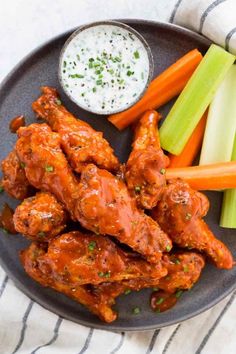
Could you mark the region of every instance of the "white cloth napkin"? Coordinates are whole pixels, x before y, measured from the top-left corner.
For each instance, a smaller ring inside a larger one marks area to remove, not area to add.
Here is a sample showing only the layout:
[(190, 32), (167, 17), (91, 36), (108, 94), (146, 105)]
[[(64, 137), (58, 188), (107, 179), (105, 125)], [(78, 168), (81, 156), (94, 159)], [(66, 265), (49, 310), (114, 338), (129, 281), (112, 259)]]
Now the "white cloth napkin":
[(236, 0), (197, 0), (181, 0), (177, 1), (171, 14), (170, 21), (182, 26), (187, 27), (207, 37), (216, 43), (224, 47), (236, 55)]
[[(0, 267), (0, 354), (52, 354), (116, 354), (160, 354), (194, 354), (234, 354), (236, 350), (235, 330), (236, 326), (236, 291), (210, 310), (194, 318), (179, 324), (149, 332), (115, 333), (87, 328), (63, 319), (41, 307), (19, 291)], [(43, 41), (55, 35), (81, 23), (106, 18), (144, 18), (172, 22), (189, 28), (201, 33), (220, 45), (236, 54), (236, 0), (109, 0), (96, 0), (96, 7), (93, 0), (58, 0), (54, 2), (50, 0), (17, 0), (10, 0), (1, 4), (0, 23), (0, 35), (1, 39), (0, 56), (1, 63), (0, 78), (10, 69), (9, 64), (14, 65), (14, 49), (23, 56), (29, 50)], [(7, 28), (12, 30), (11, 40), (7, 39)]]

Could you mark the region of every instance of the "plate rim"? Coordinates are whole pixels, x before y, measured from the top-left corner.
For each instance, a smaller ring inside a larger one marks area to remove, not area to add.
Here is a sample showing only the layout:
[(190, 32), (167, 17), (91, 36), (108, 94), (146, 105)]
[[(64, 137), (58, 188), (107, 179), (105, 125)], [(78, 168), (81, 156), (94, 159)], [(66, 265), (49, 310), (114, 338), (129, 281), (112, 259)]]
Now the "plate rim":
[[(50, 306), (42, 299), (36, 299), (31, 293), (30, 288), (24, 285), (15, 275), (0, 256), (0, 265), (17, 288), (25, 295), (47, 310), (67, 320), (89, 327), (116, 332), (126, 331), (129, 332), (134, 332), (154, 330), (180, 323), (192, 318), (208, 310), (221, 301), (236, 289), (236, 283), (224, 290), (225, 291), (214, 300), (197, 310), (187, 315), (179, 315), (178, 320), (175, 319), (166, 321), (161, 325), (153, 324), (148, 325), (127, 327), (127, 326), (116, 325), (116, 322), (108, 324), (102, 322), (97, 324), (92, 323), (88, 320), (80, 319), (76, 320), (69, 315), (63, 313), (63, 309), (51, 310)], [(196, 32), (178, 25), (161, 21), (132, 18), (132, 19), (127, 18), (123, 19), (111, 19), (113, 20), (127, 23), (132, 26), (132, 24), (157, 26), (157, 27), (170, 30), (174, 30), (179, 33), (183, 33), (190, 36), (195, 39), (208, 46), (212, 43), (212, 41)], [(27, 65), (27, 61), (31, 59), (36, 53), (64, 36), (71, 34), (76, 29), (85, 24), (81, 24), (81, 25), (70, 29), (59, 34), (44, 42), (32, 50), (19, 61), (9, 72), (0, 83), (0, 88), (1, 96), (4, 97), (7, 92), (7, 85), (11, 83), (12, 77), (19, 69), (23, 64)]]

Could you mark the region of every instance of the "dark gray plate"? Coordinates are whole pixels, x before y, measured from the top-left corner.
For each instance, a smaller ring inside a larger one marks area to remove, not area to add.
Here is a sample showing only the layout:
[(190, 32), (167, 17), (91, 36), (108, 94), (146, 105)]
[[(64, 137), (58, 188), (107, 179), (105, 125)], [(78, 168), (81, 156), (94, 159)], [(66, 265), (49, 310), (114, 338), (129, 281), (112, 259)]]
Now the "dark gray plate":
[[(20, 236), (7, 235), (3, 233), (0, 236), (0, 261), (5, 270), (19, 288), (31, 298), (46, 308), (72, 321), (89, 326), (111, 330), (146, 330), (174, 324), (194, 316), (216, 304), (235, 288), (236, 278), (236, 268), (230, 271), (218, 270), (209, 264), (205, 269), (200, 280), (192, 290), (182, 296), (174, 308), (161, 314), (156, 314), (149, 309), (149, 290), (122, 296), (118, 299), (116, 307), (120, 313), (117, 321), (109, 325), (103, 323), (78, 303), (57, 292), (42, 287), (28, 277), (23, 270), (18, 258), (18, 251), (22, 249), (27, 245), (27, 241)], [(103, 131), (121, 160), (125, 161), (128, 155), (132, 136), (128, 129), (120, 134), (104, 117), (89, 114), (79, 108), (64, 95), (58, 83), (57, 72), (59, 53), (65, 41), (71, 33), (71, 31), (50, 41), (32, 53), (19, 64), (8, 76), (0, 88), (0, 115), (1, 121), (0, 160), (7, 155), (16, 141), (16, 136), (10, 133), (8, 127), (10, 119), (16, 115), (23, 114), (27, 117), (27, 124), (36, 121), (31, 109), (31, 104), (40, 94), (39, 88), (43, 85), (50, 85), (59, 89), (63, 101), (70, 111), (91, 124), (94, 128)], [(210, 44), (208, 40), (192, 32), (176, 26), (160, 23), (135, 20), (125, 20), (127, 24), (131, 25), (143, 35), (151, 47), (155, 62), (155, 75), (162, 71), (186, 52), (196, 47), (204, 53)], [(219, 228), (218, 224), (222, 197), (221, 193), (214, 192), (208, 194), (211, 202), (211, 206), (207, 221), (212, 229), (230, 248), (236, 257), (236, 230), (230, 230)], [(0, 198), (0, 203), (7, 201), (12, 207), (16, 207), (16, 202), (8, 198), (3, 194)], [(141, 315), (132, 315), (131, 309), (138, 305), (141, 309)], [(160, 110), (164, 117), (173, 103), (173, 101)]]

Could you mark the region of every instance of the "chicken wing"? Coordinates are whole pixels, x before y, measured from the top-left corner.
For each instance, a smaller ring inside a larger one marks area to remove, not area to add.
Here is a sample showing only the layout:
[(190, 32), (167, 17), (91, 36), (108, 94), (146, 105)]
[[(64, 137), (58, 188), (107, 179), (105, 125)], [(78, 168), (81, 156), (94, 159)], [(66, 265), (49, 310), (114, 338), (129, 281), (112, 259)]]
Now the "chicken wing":
[(172, 245), (170, 240), (155, 221), (141, 211), (137, 209), (135, 201), (129, 194), (126, 185), (122, 181), (115, 177), (109, 171), (102, 170), (91, 164), (86, 166), (81, 174), (81, 178), (78, 190), (79, 192), (76, 215), (82, 226), (96, 233), (107, 234), (115, 237), (122, 243), (129, 245), (130, 247), (144, 256), (151, 262), (156, 262), (160, 260), (163, 251), (170, 251)]
[(166, 184), (165, 169), (169, 163), (168, 157), (164, 155), (160, 145), (157, 124), (160, 117), (156, 111), (147, 111), (140, 120), (135, 130), (134, 141), (132, 146), (133, 148), (127, 163), (125, 177), (129, 191), (130, 191), (131, 195), (135, 197), (139, 206), (147, 209), (151, 209), (156, 206), (157, 203), (161, 196), (162, 188)]
[(166, 273), (166, 269), (160, 263), (153, 265), (142, 259), (138, 256), (128, 254), (123, 251), (112, 241), (109, 238), (92, 234), (84, 234), (78, 231), (74, 231), (60, 236), (52, 240), (49, 244), (48, 250), (43, 256), (38, 259), (40, 270), (46, 275), (61, 282), (75, 285), (73, 286), (88, 284), (98, 284), (109, 280), (109, 282), (118, 281), (125, 279), (142, 278), (142, 277), (157, 278), (163, 277)]
[(3, 176), (2, 185), (4, 189), (11, 197), (22, 200), (30, 195), (32, 191), (32, 188), (29, 183), (26, 177), (24, 169), (24, 164), (20, 162), (20, 161), (16, 153), (13, 149), (8, 155), (2, 162), (1, 164)]
[(204, 252), (213, 262), (218, 268), (230, 269), (233, 265), (233, 260), (232, 255), (228, 248), (219, 240), (214, 235), (202, 219), (202, 217), (206, 215), (209, 207), (209, 203), (207, 197), (201, 193), (191, 189), (187, 183), (179, 179), (170, 181), (163, 192), (161, 201), (158, 204), (152, 211), (152, 216), (177, 245), (184, 248), (192, 248)]
[(97, 132), (87, 123), (76, 118), (70, 113), (66, 109), (61, 103), (58, 97), (58, 93), (55, 89), (48, 87), (42, 87), (42, 96), (35, 101), (32, 105), (32, 107), (39, 117), (45, 119), (51, 127), (53, 131), (58, 132), (61, 138), (63, 149), (67, 156), (69, 162), (74, 170), (79, 173), (83, 170), (84, 166), (88, 163), (93, 163), (102, 168), (112, 171), (118, 170), (119, 166), (118, 160), (115, 156), (113, 150), (103, 136), (102, 132)]
[(91, 291), (90, 286), (85, 285), (79, 286), (74, 286), (65, 283), (53, 278), (46, 275), (40, 270), (39, 266), (38, 259), (46, 253), (45, 246), (36, 243), (32, 243), (27, 249), (21, 252), (20, 257), (22, 263), (25, 270), (28, 275), (43, 286), (52, 288), (66, 295), (85, 306), (93, 313), (98, 316), (102, 320), (109, 323), (115, 320), (117, 316), (116, 312), (111, 309), (113, 302), (109, 303), (109, 299), (102, 302), (100, 296), (98, 297), (95, 293)]
[(72, 219), (76, 220), (74, 213), (76, 206), (77, 200), (79, 196), (78, 191), (78, 182), (71, 169), (60, 147), (60, 138), (57, 133), (53, 133), (47, 124), (32, 124), (26, 127), (23, 127), (18, 130), (18, 134), (19, 138), (16, 143), (16, 148), (17, 154), (22, 162), (24, 163), (24, 168), (28, 181), (36, 188), (53, 193), (60, 202), (63, 203), (70, 214)]
[(195, 252), (179, 252), (171, 255), (165, 255), (163, 259), (163, 266), (167, 269), (168, 273), (165, 277), (158, 279), (142, 278), (144, 279), (139, 278), (110, 283), (103, 283), (96, 286), (92, 286), (93, 293), (100, 297), (102, 303), (114, 304), (117, 297), (122, 294), (127, 294), (131, 291), (138, 291), (144, 288), (158, 287), (168, 293), (174, 293), (178, 290), (189, 290), (198, 280), (205, 265), (205, 261), (203, 256)]
[(32, 240), (43, 242), (43, 241), (47, 241), (59, 234), (66, 226), (66, 222), (67, 216), (65, 211), (60, 203), (56, 199), (53, 195), (47, 192), (38, 192), (35, 196), (25, 199), (16, 209), (13, 218), (14, 223), (16, 231), (22, 234), (28, 238)]

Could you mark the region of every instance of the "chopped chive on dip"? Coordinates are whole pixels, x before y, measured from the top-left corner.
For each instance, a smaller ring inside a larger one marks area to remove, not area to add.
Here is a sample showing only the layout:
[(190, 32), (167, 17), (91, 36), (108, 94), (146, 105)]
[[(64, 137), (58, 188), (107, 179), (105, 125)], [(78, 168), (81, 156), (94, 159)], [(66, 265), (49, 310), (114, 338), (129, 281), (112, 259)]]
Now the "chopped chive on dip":
[(61, 58), (59, 71), (61, 82), (66, 93), (80, 106), (85, 109), (98, 113), (106, 114), (127, 109), (144, 91), (149, 79), (149, 73), (150, 67), (148, 51), (141, 39), (134, 33), (114, 23), (91, 26), (79, 31), (72, 38), (65, 47)]

